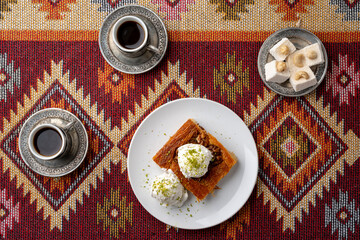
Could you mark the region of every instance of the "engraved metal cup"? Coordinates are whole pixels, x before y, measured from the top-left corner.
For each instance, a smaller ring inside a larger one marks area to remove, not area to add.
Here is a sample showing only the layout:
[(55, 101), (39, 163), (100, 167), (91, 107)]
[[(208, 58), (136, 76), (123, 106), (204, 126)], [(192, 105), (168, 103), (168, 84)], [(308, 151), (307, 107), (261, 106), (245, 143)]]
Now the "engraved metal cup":
[[(47, 123), (43, 123), (38, 125), (31, 131), (28, 139), (28, 143), (29, 149), (32, 155), (39, 159), (46, 161), (53, 160), (57, 159), (64, 155), (69, 151), (71, 143), (71, 138), (67, 132), (72, 127), (73, 123), (71, 123), (64, 127), (61, 127), (54, 124)], [(45, 128), (49, 128), (56, 131), (60, 136), (61, 140), (61, 145), (59, 149), (55, 154), (48, 156), (40, 154), (36, 149), (35, 144), (35, 137), (38, 132)]]
[[(150, 44), (149, 37), (149, 32), (147, 27), (144, 21), (138, 17), (134, 16), (125, 16), (121, 18), (114, 24), (112, 33), (112, 37), (113, 41), (123, 54), (129, 57), (137, 57), (143, 54), (147, 51), (151, 51), (155, 53), (160, 53), (159, 49), (156, 47)], [(136, 48), (130, 49), (125, 47), (121, 45), (117, 37), (121, 25), (126, 22), (130, 22), (131, 21), (138, 23), (142, 28), (144, 32), (144, 39), (140, 46)]]

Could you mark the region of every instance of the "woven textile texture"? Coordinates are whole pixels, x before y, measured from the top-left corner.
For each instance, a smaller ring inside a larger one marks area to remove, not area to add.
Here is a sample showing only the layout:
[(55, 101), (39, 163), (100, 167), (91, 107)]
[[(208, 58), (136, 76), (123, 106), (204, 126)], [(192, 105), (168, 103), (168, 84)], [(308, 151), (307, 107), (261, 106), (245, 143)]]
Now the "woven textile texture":
[[(360, 1), (338, 0), (147, 0), (0, 0), (0, 226), (0, 237), (10, 239), (268, 239), (358, 239), (360, 234), (360, 196), (359, 192), (360, 172), (360, 114), (360, 68), (359, 64), (360, 34)], [(229, 107), (243, 119), (254, 136), (259, 154), (259, 173), (256, 186), (248, 202), (236, 215), (220, 225), (205, 230), (191, 231), (173, 228), (153, 218), (140, 204), (131, 189), (126, 169), (128, 147), (135, 131), (144, 118), (155, 109), (168, 101), (187, 97), (198, 97), (212, 99)], [(304, 97), (288, 98), (277, 95), (264, 86), (257, 71), (257, 55), (262, 42), (274, 31), (287, 27), (294, 27), (297, 23), (316, 34), (323, 42), (328, 53), (329, 66), (326, 78), (317, 90)], [(17, 146), (19, 131), (25, 120), (38, 110), (50, 107), (63, 108), (77, 115), (83, 122), (91, 140), (88, 154), (84, 162), (75, 172), (60, 178), (43, 177), (33, 172), (23, 163)], [(142, 75), (127, 75), (113, 69), (102, 57), (97, 42), (99, 30), (103, 20), (112, 10), (127, 4), (138, 4), (152, 9), (163, 19), (169, 34), (169, 46), (166, 56), (156, 68)]]

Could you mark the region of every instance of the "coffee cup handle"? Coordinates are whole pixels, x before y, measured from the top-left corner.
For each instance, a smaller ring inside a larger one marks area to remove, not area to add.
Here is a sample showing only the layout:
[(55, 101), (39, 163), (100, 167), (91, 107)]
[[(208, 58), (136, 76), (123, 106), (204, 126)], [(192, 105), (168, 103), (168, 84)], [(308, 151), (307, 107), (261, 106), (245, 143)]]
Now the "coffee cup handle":
[(152, 45), (148, 45), (147, 49), (150, 51), (151, 51), (157, 54), (160, 54), (160, 50), (154, 46)]
[(75, 121), (72, 121), (66, 125), (63, 129), (66, 133), (67, 132), (72, 128), (75, 123)]

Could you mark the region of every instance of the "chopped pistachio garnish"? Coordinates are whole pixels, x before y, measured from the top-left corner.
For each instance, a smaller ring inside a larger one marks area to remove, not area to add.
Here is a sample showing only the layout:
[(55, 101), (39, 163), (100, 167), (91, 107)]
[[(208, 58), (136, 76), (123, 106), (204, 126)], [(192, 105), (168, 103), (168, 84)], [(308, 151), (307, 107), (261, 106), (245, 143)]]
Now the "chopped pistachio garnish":
[(159, 200), (163, 204), (167, 206), (172, 205), (180, 207), (187, 198), (188, 196), (186, 191), (176, 176), (171, 170), (167, 170), (164, 174), (157, 176), (153, 181), (151, 185), (151, 196)]
[(205, 147), (199, 144), (187, 144), (178, 148), (178, 161), (180, 169), (186, 178), (193, 177), (200, 177), (204, 175), (207, 171), (209, 163), (212, 157), (211, 151)]

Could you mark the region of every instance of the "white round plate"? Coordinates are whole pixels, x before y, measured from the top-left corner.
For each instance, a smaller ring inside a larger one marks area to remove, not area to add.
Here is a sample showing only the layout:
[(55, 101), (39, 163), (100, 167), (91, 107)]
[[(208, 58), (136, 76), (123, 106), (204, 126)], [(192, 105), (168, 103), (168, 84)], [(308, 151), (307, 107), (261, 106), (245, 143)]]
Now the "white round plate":
[[(138, 200), (149, 213), (159, 220), (174, 227), (185, 229), (203, 229), (219, 224), (234, 215), (245, 203), (251, 194), (256, 182), (258, 170), (258, 155), (254, 140), (248, 128), (236, 113), (225, 106), (213, 101), (197, 98), (186, 98), (167, 103), (155, 110), (141, 123), (134, 135), (129, 148), (127, 165), (129, 178), (132, 188)], [(189, 198), (181, 208), (161, 206), (158, 201), (150, 196), (150, 185), (153, 178), (163, 172), (160, 167), (151, 159), (155, 154), (182, 125), (189, 117), (195, 120), (221, 142), (228, 150), (236, 155), (238, 161), (224, 178), (217, 184), (220, 188), (207, 196), (205, 200), (198, 202), (193, 194), (189, 191)]]

